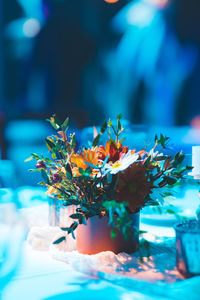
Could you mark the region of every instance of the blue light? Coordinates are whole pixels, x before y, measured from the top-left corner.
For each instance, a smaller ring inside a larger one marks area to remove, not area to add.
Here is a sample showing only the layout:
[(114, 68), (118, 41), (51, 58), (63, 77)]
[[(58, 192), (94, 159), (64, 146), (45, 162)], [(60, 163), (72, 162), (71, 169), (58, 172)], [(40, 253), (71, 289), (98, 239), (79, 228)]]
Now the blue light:
[(126, 19), (129, 25), (136, 25), (140, 27), (144, 27), (149, 25), (152, 21), (154, 17), (155, 13), (155, 7), (150, 5), (146, 5), (148, 4), (144, 2), (137, 2), (129, 9), (126, 15)]

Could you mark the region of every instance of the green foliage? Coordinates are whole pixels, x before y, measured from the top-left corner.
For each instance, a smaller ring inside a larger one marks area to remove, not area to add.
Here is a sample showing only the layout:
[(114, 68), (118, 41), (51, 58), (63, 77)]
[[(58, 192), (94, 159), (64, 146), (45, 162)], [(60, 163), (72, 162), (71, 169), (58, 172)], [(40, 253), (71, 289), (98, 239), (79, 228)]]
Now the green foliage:
[(93, 144), (93, 147), (97, 146), (97, 145), (99, 142), (100, 138), (104, 133), (106, 130), (108, 126), (107, 122), (104, 122), (104, 123), (101, 128), (100, 133), (94, 138), (93, 142), (92, 146)]
[(155, 137), (155, 142), (157, 145), (161, 145), (164, 149), (167, 148), (167, 142), (169, 139), (169, 137), (167, 137), (162, 134), (161, 133), (159, 139), (157, 135)]

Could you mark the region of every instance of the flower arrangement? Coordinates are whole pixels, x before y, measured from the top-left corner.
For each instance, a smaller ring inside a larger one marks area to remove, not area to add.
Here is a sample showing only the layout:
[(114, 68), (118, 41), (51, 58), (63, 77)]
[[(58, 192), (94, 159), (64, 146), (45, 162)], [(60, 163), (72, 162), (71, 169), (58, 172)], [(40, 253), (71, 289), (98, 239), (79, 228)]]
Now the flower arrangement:
[[(51, 155), (51, 159), (33, 153), (30, 159), (36, 159), (36, 169), (29, 171), (38, 171), (41, 173), (43, 180), (40, 184), (46, 186), (48, 194), (62, 201), (64, 206), (76, 205), (76, 212), (69, 216), (73, 219), (72, 225), (68, 228), (60, 228), (74, 236), (74, 232), (80, 224), (86, 224), (88, 219), (94, 216), (101, 218), (105, 216), (109, 216), (109, 224), (113, 229), (111, 234), (114, 238), (119, 229), (127, 239), (130, 232), (131, 226), (131, 214), (140, 211), (144, 206), (151, 205), (162, 205), (165, 197), (172, 195), (174, 186), (184, 179), (184, 174), (192, 168), (188, 166), (183, 167), (182, 164), (184, 157), (183, 153), (177, 153), (174, 157), (170, 154), (162, 154), (164, 150), (169, 152), (168, 143), (169, 138), (162, 135), (155, 137), (155, 144), (153, 148), (149, 150), (146, 148), (139, 151), (123, 146), (124, 138), (121, 137), (125, 130), (122, 126), (121, 121), (121, 115), (117, 115), (117, 122), (115, 127), (111, 120), (104, 123), (100, 130), (95, 136), (91, 147), (77, 149), (75, 134), (67, 135), (68, 125), (68, 117), (63, 123), (54, 115), (48, 120), (57, 132), (57, 134), (46, 138), (46, 144)], [(107, 134), (108, 138), (104, 145), (99, 145), (102, 134)], [(57, 242), (63, 241), (60, 238)]]

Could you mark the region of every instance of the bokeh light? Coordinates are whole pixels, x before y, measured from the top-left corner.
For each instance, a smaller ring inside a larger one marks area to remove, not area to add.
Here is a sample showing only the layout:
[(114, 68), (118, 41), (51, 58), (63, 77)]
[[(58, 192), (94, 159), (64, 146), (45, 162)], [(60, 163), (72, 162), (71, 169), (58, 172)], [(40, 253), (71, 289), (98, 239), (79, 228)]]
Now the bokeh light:
[(145, 0), (148, 2), (161, 8), (164, 8), (169, 2), (169, 0)]
[(23, 32), (25, 36), (30, 37), (34, 37), (39, 33), (40, 29), (40, 24), (38, 20), (33, 18), (31, 18), (26, 21), (25, 22), (23, 26)]
[(115, 3), (119, 1), (120, 0), (104, 0), (105, 2), (110, 3)]

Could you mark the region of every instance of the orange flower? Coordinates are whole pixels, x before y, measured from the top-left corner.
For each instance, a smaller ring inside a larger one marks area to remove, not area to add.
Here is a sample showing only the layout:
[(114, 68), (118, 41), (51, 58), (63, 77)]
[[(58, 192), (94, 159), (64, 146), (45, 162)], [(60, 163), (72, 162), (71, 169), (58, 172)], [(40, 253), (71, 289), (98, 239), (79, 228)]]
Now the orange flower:
[(98, 152), (98, 158), (102, 160), (106, 160), (105, 159), (109, 154), (109, 161), (116, 162), (120, 158), (123, 153), (127, 153), (128, 151), (128, 147), (122, 147), (122, 144), (120, 143), (117, 144), (117, 146), (115, 142), (113, 142), (107, 141), (105, 147), (101, 145), (102, 146), (99, 146), (97, 150)]
[(99, 161), (98, 158), (98, 153), (96, 150), (96, 149), (90, 149), (86, 150), (82, 150), (84, 151), (79, 153), (81, 154), (73, 154), (70, 159), (71, 163), (72, 163), (76, 166), (74, 168), (73, 166), (73, 171), (74, 175), (79, 176), (80, 176), (78, 169), (81, 168), (84, 170), (88, 168), (88, 166), (85, 162), (91, 163), (92, 164), (96, 166), (96, 164), (97, 166)]
[(144, 150), (142, 150), (138, 152), (138, 153), (140, 157), (141, 158), (148, 153)]
[(146, 176), (145, 167), (139, 163), (136, 163), (128, 168), (123, 172), (119, 172), (118, 177), (118, 183), (116, 191), (116, 198), (119, 202), (126, 201), (128, 202), (128, 206), (131, 211), (132, 212), (136, 212), (142, 208), (145, 204), (145, 197), (149, 195), (151, 193), (152, 183), (148, 181), (148, 177)]

